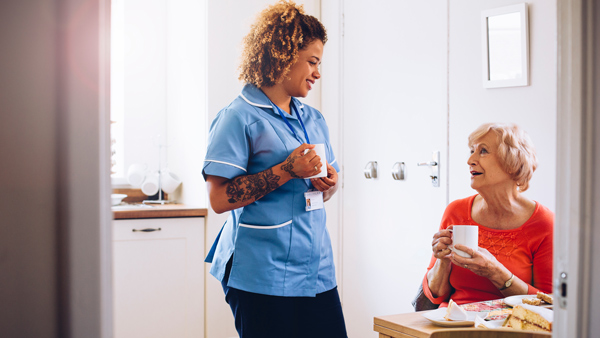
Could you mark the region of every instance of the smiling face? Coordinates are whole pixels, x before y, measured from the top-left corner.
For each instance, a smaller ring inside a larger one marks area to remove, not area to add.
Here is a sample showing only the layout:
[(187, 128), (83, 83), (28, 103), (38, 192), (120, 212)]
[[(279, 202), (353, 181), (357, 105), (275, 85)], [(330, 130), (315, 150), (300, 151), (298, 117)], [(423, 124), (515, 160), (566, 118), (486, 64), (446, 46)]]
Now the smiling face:
[(488, 132), (475, 143), (471, 148), (471, 155), (468, 160), (469, 169), (471, 174), (471, 187), (476, 190), (491, 188), (498, 188), (513, 187), (517, 183), (504, 171), (502, 162), (498, 156), (498, 148), (499, 144), (495, 132)]
[(290, 71), (282, 82), (284, 88), (287, 94), (294, 97), (306, 97), (314, 84), (321, 76), (318, 69), (321, 62), (323, 51), (323, 42), (317, 38), (305, 48), (299, 51), (297, 62), (291, 67)]

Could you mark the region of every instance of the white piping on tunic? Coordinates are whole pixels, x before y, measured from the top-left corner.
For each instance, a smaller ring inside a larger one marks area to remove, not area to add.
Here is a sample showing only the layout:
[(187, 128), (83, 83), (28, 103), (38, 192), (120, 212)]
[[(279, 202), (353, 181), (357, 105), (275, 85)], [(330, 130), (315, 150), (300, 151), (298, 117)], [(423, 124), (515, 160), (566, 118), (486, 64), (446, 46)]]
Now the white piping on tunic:
[(262, 230), (279, 228), (287, 225), (292, 223), (292, 220), (289, 221), (279, 225), (267, 226), (262, 226), (250, 225), (239, 223), (239, 226), (245, 227), (247, 228), (260, 229)]
[(249, 101), (241, 92), (240, 95), (245, 101), (251, 105), (259, 107), (268, 108), (274, 108), (270, 105), (263, 105), (255, 103)]
[(334, 161), (329, 164), (332, 165), (335, 163), (336, 163), (337, 159), (334, 160)]
[(240, 166), (230, 163), (221, 161), (213, 160), (205, 160), (205, 162), (212, 162), (224, 164), (232, 166), (240, 169), (246, 172), (248, 171), (244, 168)]
[[(240, 95), (248, 104), (259, 107), (266, 108), (273, 108), (273, 106), (271, 105), (265, 105), (259, 104), (252, 102), (246, 98), (243, 94), (244, 93), (240, 93)], [(300, 104), (299, 108), (303, 109), (304, 107), (303, 103), (301, 101)]]

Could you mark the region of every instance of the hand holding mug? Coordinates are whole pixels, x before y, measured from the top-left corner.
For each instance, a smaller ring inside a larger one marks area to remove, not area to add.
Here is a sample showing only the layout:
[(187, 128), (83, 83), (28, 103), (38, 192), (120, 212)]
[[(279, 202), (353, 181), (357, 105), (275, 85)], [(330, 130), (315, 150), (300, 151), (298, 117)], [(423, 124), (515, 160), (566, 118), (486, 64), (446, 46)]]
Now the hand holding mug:
[[(319, 172), (315, 175), (308, 177), (306, 177), (310, 179), (326, 177), (328, 176), (328, 172), (326, 158), (325, 145), (321, 143), (322, 144), (314, 144), (314, 148), (312, 150), (320, 160)], [(305, 151), (306, 154), (309, 151)]]
[[(489, 251), (484, 248), (479, 248), (473, 249), (463, 245), (456, 244), (455, 252), (451, 256), (451, 261), (456, 265), (469, 270), (480, 276), (490, 279), (504, 267)], [(472, 258), (465, 258), (455, 253), (458, 249), (472, 256)]]
[(312, 178), (311, 181), (314, 187), (321, 192), (325, 192), (335, 187), (338, 181), (338, 174), (334, 167), (327, 163), (326, 162), (327, 168), (326, 173), (327, 173), (326, 177)]
[(434, 256), (438, 259), (449, 259), (451, 252), (450, 246), (452, 245), (452, 225), (446, 229), (442, 230), (433, 235), (432, 248)]
[(289, 174), (293, 178), (306, 178), (318, 174), (321, 170), (321, 159), (313, 150), (316, 145), (307, 144), (305, 143), (295, 149), (281, 165), (281, 169)]

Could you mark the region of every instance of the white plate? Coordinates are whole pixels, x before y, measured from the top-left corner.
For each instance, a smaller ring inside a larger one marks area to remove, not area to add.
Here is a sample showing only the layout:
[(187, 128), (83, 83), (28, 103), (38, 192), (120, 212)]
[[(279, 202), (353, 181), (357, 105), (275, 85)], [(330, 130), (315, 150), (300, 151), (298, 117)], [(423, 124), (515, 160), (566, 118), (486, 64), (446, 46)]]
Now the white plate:
[(478, 314), (477, 312), (467, 312), (468, 319), (465, 321), (449, 321), (444, 318), (445, 314), (446, 314), (447, 308), (439, 308), (437, 309), (423, 314), (424, 317), (431, 321), (435, 324), (440, 326), (451, 327), (457, 327), (474, 326), (474, 322), (475, 318)]
[[(528, 298), (534, 298), (537, 296), (535, 295), (517, 295), (513, 296), (505, 297), (504, 301), (506, 304), (512, 307), (523, 304), (521, 299)], [(540, 305), (540, 307), (543, 307), (548, 308), (553, 306), (550, 304), (542, 304), (544, 305)]]

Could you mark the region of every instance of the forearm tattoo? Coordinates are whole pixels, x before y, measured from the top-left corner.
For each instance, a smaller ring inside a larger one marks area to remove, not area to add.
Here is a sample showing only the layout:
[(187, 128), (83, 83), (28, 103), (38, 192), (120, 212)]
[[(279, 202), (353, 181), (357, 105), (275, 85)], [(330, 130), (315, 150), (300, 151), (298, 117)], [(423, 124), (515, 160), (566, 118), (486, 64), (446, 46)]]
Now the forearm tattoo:
[(228, 185), (226, 191), (227, 196), (229, 197), (228, 202), (234, 204), (234, 203), (247, 201), (252, 199), (257, 200), (279, 187), (278, 183), (280, 176), (273, 174), (272, 167), (256, 174), (238, 177), (233, 179)]
[(281, 167), (282, 170), (288, 172), (292, 178), (300, 178), (293, 170), (294, 166), (293, 164), (295, 160), (295, 157), (291, 157), (293, 158), (288, 158), (286, 159), (286, 163), (283, 165)]

